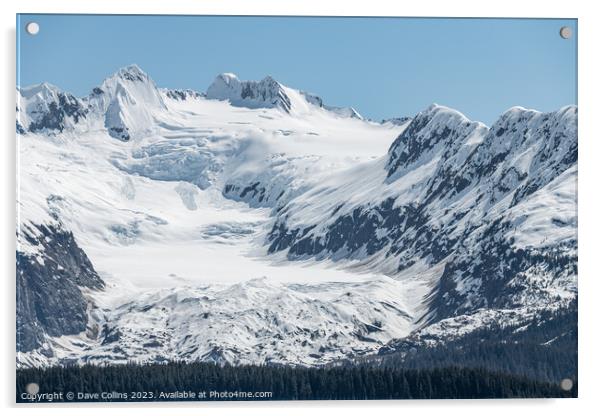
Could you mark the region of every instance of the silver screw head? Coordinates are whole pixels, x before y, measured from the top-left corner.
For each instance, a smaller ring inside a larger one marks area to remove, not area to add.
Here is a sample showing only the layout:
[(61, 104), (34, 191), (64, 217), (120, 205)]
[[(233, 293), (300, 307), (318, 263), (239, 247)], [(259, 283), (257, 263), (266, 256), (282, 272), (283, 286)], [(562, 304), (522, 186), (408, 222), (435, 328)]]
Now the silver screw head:
[(31, 35), (35, 35), (39, 32), (40, 28), (38, 23), (34, 22), (30, 22), (26, 24), (25, 29), (27, 33)]

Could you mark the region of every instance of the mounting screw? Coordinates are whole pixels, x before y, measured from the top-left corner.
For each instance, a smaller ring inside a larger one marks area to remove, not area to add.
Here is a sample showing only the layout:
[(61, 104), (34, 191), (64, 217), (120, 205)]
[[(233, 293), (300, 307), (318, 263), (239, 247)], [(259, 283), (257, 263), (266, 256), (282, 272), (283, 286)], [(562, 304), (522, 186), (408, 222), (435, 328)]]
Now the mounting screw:
[(567, 26), (562, 26), (559, 32), (560, 36), (564, 39), (568, 39), (572, 37), (572, 30), (571, 28)]
[(38, 23), (34, 22), (30, 22), (26, 24), (25, 28), (27, 33), (31, 35), (35, 35), (39, 32), (40, 28)]

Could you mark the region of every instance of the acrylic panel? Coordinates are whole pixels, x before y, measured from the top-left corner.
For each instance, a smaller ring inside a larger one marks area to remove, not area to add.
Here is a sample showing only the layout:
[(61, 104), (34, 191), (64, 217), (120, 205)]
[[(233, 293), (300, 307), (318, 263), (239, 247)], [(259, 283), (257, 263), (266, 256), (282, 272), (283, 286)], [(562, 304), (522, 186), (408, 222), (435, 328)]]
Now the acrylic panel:
[(17, 15), (17, 61), (16, 398), (18, 402), (520, 398), (577, 397), (577, 21), (573, 19), (494, 19), (108, 15), (24, 15)]

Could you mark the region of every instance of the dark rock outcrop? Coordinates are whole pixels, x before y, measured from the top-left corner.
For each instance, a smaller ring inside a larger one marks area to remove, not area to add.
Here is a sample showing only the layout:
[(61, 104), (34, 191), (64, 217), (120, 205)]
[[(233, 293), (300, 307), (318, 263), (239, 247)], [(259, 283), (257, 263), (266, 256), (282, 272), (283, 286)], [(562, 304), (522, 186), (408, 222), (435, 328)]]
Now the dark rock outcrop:
[(16, 251), (17, 307), (17, 351), (30, 351), (43, 345), (46, 336), (60, 336), (80, 333), (85, 330), (88, 320), (87, 311), (88, 303), (82, 292), (82, 287), (100, 291), (105, 285), (84, 252), (77, 244), (72, 233), (64, 230), (58, 226), (38, 225), (23, 230), (19, 237), (24, 239), (23, 243), (35, 248), (35, 253)]

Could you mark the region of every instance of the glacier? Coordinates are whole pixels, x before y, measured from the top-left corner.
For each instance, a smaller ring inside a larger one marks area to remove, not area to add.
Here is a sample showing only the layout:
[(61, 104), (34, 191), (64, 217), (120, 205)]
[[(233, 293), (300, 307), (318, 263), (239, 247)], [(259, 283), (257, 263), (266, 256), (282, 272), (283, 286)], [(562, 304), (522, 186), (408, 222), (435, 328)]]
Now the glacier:
[[(527, 322), (540, 311), (563, 307), (577, 297), (576, 250), (577, 107), (569, 106), (549, 114), (514, 106), (490, 127), (470, 120), (455, 110), (435, 104), (414, 116), (374, 122), (363, 118), (355, 109), (328, 106), (319, 96), (284, 86), (269, 76), (260, 81), (242, 81), (232, 73), (220, 74), (206, 92), (160, 88), (137, 65), (130, 65), (108, 78), (81, 99), (48, 84), (17, 89), (18, 190), (17, 252), (19, 273), (33, 269), (63, 271), (34, 274), (44, 289), (26, 282), (18, 290), (19, 309), (18, 366), (38, 366), (59, 363), (198, 360), (237, 364), (252, 363), (315, 365), (391, 350), (404, 339), (444, 342), (498, 321)], [(75, 312), (76, 325), (56, 325), (59, 307), (36, 312), (31, 300), (67, 291), (63, 307)], [(68, 245), (51, 244), (72, 235)]]

